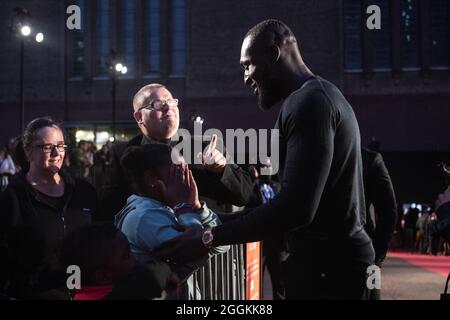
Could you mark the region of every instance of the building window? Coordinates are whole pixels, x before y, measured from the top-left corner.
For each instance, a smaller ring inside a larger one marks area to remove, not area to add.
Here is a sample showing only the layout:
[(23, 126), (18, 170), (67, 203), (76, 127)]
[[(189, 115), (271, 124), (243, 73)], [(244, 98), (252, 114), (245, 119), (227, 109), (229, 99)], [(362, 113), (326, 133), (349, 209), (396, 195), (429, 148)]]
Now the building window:
[(361, 0), (345, 0), (344, 3), (344, 63), (346, 70), (351, 70), (362, 71), (362, 51), (361, 28), (362, 19), (361, 14)]
[(72, 57), (70, 67), (70, 77), (83, 77), (85, 73), (85, 68), (86, 64), (85, 57), (85, 45), (86, 37), (85, 39), (86, 29), (86, 0), (77, 0), (73, 3), (80, 7), (81, 15), (81, 30), (74, 29), (70, 31), (72, 37), (70, 47)]
[(418, 1), (417, 0), (401, 0), (401, 30), (402, 52), (401, 56), (402, 58), (402, 68), (406, 69), (411, 68), (415, 69), (419, 67), (419, 40), (418, 36), (419, 32)]
[(146, 48), (146, 73), (150, 75), (159, 75), (160, 71), (160, 58), (161, 42), (160, 11), (160, 0), (147, 0), (146, 5)]
[(385, 70), (391, 68), (391, 34), (390, 11), (390, 4), (389, 0), (378, 0), (373, 3), (380, 7), (381, 15), (381, 29), (377, 30), (377, 29), (371, 31), (373, 34), (373, 60), (374, 70)]
[(450, 2), (447, 0), (431, 0), (431, 63), (433, 67), (450, 67), (449, 37), (450, 39), (449, 28), (449, 20)]
[(172, 8), (171, 29), (172, 36), (171, 41), (171, 52), (172, 56), (171, 63), (171, 75), (178, 76), (185, 76), (186, 60), (186, 9), (185, 0), (173, 0), (171, 10)]
[(122, 0), (122, 5), (121, 9), (122, 19), (123, 32), (122, 33), (123, 37), (121, 41), (122, 43), (122, 50), (123, 62), (127, 68), (127, 76), (133, 75), (135, 68), (134, 58), (135, 46), (135, 4), (134, 0)]
[(96, 31), (95, 35), (96, 55), (95, 62), (96, 60), (95, 68), (96, 66), (96, 75), (107, 75), (107, 66), (109, 62), (110, 56), (110, 5), (109, 0), (97, 0), (97, 6)]

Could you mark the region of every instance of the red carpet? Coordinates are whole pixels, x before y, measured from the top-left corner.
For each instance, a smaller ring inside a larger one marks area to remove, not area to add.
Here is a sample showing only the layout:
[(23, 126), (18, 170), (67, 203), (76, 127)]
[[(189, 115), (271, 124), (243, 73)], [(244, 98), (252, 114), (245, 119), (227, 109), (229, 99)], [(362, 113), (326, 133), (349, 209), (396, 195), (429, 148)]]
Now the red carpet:
[(442, 275), (446, 277), (450, 272), (450, 256), (436, 256), (413, 254), (409, 253), (395, 252), (389, 252), (388, 256), (399, 258), (406, 261), (411, 264), (428, 270)]

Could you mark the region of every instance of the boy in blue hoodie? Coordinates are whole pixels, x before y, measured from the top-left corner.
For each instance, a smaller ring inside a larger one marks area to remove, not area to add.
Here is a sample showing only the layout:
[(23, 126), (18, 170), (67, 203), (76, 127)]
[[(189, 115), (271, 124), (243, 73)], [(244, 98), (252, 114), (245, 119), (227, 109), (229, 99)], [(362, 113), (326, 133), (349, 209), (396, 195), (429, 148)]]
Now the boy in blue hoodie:
[[(127, 237), (132, 251), (140, 261), (145, 263), (153, 259), (151, 251), (164, 242), (179, 235), (184, 228), (196, 225), (206, 228), (219, 225), (220, 221), (216, 214), (209, 209), (204, 202), (199, 202), (197, 186), (191, 172), (181, 156), (177, 154), (175, 150), (164, 144), (150, 144), (127, 149), (121, 160), (121, 164), (136, 193), (129, 197), (125, 206), (115, 217), (115, 224)], [(190, 274), (203, 265), (211, 255), (226, 252), (230, 246), (212, 247), (207, 256), (184, 265), (179, 265), (175, 267), (181, 279), (186, 279), (187, 283), (180, 298), (182, 299), (193, 298), (197, 286)]]

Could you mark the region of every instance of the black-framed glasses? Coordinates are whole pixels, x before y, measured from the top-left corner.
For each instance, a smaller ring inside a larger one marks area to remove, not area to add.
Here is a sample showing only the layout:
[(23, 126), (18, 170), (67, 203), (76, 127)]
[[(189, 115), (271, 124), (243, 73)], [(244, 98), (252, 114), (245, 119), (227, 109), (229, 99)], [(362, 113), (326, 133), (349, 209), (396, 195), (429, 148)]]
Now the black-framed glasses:
[(155, 100), (150, 103), (149, 104), (138, 109), (138, 111), (139, 111), (143, 109), (147, 109), (159, 111), (163, 109), (165, 105), (169, 106), (170, 108), (177, 107), (179, 102), (179, 100), (177, 99), (169, 99), (165, 100)]
[(41, 149), (44, 153), (51, 153), (55, 148), (59, 151), (57, 152), (65, 152), (67, 148), (67, 145), (63, 144), (43, 144), (39, 145), (35, 145), (35, 147), (37, 147)]

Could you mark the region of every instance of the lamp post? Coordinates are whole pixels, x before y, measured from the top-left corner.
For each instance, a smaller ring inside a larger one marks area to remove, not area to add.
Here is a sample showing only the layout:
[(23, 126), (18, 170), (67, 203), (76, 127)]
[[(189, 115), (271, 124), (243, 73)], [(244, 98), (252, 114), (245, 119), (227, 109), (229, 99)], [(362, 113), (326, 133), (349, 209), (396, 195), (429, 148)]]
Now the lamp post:
[[(14, 27), (16, 35), (20, 38), (20, 70), (19, 74), (20, 80), (20, 105), (19, 109), (20, 127), (20, 132), (23, 132), (24, 126), (24, 111), (25, 107), (24, 102), (24, 66), (25, 46), (25, 42), (32, 34), (32, 30), (28, 22), (31, 16), (28, 10), (24, 8), (14, 8), (15, 16), (15, 23)], [(35, 41), (39, 43), (43, 41), (44, 37), (43, 33), (37, 33), (35, 36)]]
[(116, 55), (114, 51), (111, 54), (111, 60), (108, 68), (110, 73), (112, 84), (112, 88), (111, 92), (112, 96), (112, 134), (114, 141), (116, 137), (116, 97), (117, 79), (120, 74), (126, 74), (128, 70), (126, 66), (120, 62), (116, 61)]
[(20, 131), (22, 134), (24, 127), (24, 37), (23, 35), (20, 39), (20, 111), (19, 115), (20, 121)]

